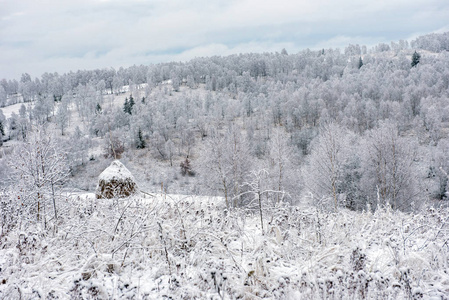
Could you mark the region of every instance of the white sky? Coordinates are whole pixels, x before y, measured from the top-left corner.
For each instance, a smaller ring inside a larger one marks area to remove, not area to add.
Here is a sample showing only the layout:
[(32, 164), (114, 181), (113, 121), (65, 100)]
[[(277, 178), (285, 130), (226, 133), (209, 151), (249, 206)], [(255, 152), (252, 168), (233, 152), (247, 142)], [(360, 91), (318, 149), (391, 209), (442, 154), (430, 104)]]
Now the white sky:
[(449, 0), (280, 0), (276, 1), (252, 0), (78, 0), (0, 0), (0, 78), (19, 79), (21, 74), (27, 72), (34, 78), (45, 72), (67, 72), (71, 70), (103, 68), (188, 60), (195, 57), (253, 52), (279, 52), (285, 47), (290, 54), (306, 48), (343, 48), (350, 43), (371, 46), (379, 43), (409, 39), (421, 34), (449, 30)]

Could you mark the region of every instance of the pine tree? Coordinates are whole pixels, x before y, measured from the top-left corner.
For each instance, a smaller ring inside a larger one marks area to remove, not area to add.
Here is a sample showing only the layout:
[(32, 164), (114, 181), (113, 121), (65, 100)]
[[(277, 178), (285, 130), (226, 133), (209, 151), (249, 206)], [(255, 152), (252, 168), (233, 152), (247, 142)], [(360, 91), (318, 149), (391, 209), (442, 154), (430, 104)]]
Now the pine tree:
[(124, 112), (127, 113), (131, 114), (130, 110), (130, 106), (128, 100), (128, 98), (125, 98), (124, 108)]
[(419, 64), (421, 55), (415, 51), (413, 55), (412, 54), (412, 59), (411, 66), (414, 67)]
[(3, 123), (0, 121), (0, 133), (3, 137), (5, 135)]
[(124, 110), (125, 112), (129, 114), (132, 114), (132, 109), (135, 103), (134, 99), (131, 94), (130, 97), (129, 102), (127, 97), (126, 99), (125, 97)]
[(129, 104), (130, 110), (129, 114), (130, 113), (131, 115), (131, 111), (133, 107), (135, 104), (134, 98), (133, 98), (131, 94), (130, 96)]
[(358, 69), (360, 69), (363, 65), (363, 61), (361, 57), (359, 58)]
[(98, 102), (95, 110), (95, 112), (98, 116), (98, 114), (101, 114), (102, 110), (102, 108)]
[(144, 149), (146, 147), (146, 143), (143, 137), (143, 135), (141, 130), (139, 127), (138, 134), (138, 138), (137, 145), (137, 149)]

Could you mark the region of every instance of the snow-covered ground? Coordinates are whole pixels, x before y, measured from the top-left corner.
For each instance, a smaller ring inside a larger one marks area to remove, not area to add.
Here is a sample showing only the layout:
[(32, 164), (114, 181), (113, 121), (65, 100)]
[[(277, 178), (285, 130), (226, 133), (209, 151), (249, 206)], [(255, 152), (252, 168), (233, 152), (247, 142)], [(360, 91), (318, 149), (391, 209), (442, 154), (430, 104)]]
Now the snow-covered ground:
[(15, 104), (0, 108), (6, 118), (7, 119), (11, 117), (12, 113), (19, 115), (19, 112), (22, 105), (25, 105), (25, 107), (28, 107), (30, 104), (32, 108), (34, 104), (30, 103), (18, 103), (16, 104)]
[(264, 206), (261, 216), (258, 210), (240, 209), (227, 210), (223, 198), (162, 194), (143, 194), (139, 197), (119, 201), (96, 199), (94, 195), (77, 193), (67, 197), (59, 204), (60, 216), (58, 223), (48, 219), (47, 227), (25, 224), (1, 237), (0, 262), (0, 298), (7, 299), (29, 298), (136, 299), (403, 299), (418, 298), (447, 299), (449, 292), (449, 250), (447, 245), (449, 236), (449, 211), (430, 208), (423, 214), (412, 215), (380, 208), (376, 213), (361, 213), (341, 210), (336, 213), (327, 213), (314, 208), (283, 205), (275, 207)]
[[(140, 84), (133, 87), (131, 91), (130, 90), (130, 86), (127, 85), (122, 87), (119, 94), (110, 94), (110, 90), (106, 90), (103, 98), (106, 104), (116, 106), (123, 105), (126, 97), (129, 97), (130, 92), (133, 92), (136, 94), (140, 94), (140, 90), (143, 95), (143, 90), (146, 86), (146, 84)], [(0, 107), (0, 109), (3, 113), (5, 115), (6, 119), (10, 118), (13, 112), (18, 115), (20, 108), (23, 104), (28, 108), (30, 104), (32, 108), (34, 103), (27, 103), (19, 102), (23, 100), (20, 96), (18, 99), (19, 103), (14, 104), (3, 107)], [(70, 118), (74, 118), (75, 113), (74, 105), (71, 109), (72, 113)], [(57, 111), (57, 102), (56, 104), (55, 111)]]

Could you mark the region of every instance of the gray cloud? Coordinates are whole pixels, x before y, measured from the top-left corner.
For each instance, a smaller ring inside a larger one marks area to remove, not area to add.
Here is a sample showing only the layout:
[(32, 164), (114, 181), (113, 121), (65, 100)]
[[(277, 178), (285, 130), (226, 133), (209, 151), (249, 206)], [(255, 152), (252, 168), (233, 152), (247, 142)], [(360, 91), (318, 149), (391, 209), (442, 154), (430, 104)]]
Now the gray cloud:
[(125, 66), (170, 61), (188, 60), (197, 56), (224, 55), (243, 52), (255, 52), (278, 51), (285, 47), (290, 53), (306, 48), (343, 47), (349, 43), (372, 45), (381, 42), (387, 42), (445, 29), (449, 12), (449, 3), (445, 0), (381, 0), (341, 1), (323, 0), (278, 1), (248, 0), (212, 1), (178, 0), (170, 1), (154, 0), (150, 1), (130, 0), (126, 1), (74, 0), (61, 1), (55, 0), (40, 1), (26, 0), (0, 0), (0, 78), (19, 78), (21, 73), (27, 72), (34, 76), (39, 76), (44, 72), (66, 72), (70, 70)]

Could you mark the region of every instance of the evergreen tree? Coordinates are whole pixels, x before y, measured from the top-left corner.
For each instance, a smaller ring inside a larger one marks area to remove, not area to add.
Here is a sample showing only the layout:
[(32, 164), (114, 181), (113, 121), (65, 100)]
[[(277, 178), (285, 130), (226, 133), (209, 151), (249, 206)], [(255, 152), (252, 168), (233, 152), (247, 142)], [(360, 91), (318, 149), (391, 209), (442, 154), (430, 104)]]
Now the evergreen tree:
[(358, 65), (358, 69), (360, 69), (363, 65), (363, 61), (361, 57), (359, 59)]
[(137, 145), (137, 149), (144, 149), (146, 147), (146, 143), (143, 137), (143, 135), (141, 130), (139, 127), (138, 134), (138, 138)]
[(124, 112), (127, 113), (131, 114), (130, 109), (128, 98), (125, 98), (124, 108)]
[(135, 103), (134, 98), (133, 99), (132, 95), (130, 95), (129, 105), (130, 107), (130, 111), (132, 109)]
[(414, 67), (419, 64), (421, 55), (415, 51), (413, 55), (412, 54), (412, 59), (411, 66)]
[[(3, 113), (1, 109), (0, 110), (0, 134), (3, 136), (5, 136), (5, 130), (4, 130), (6, 123), (6, 118)], [(1, 144), (1, 140), (0, 142)]]
[(128, 98), (125, 98), (124, 108), (124, 112), (129, 113), (127, 114), (132, 114), (132, 107), (133, 107), (135, 103), (134, 99), (131, 94), (130, 97), (129, 101), (128, 102)]
[(95, 113), (98, 114), (96, 115), (101, 114), (102, 110), (102, 108), (98, 102), (96, 106)]
[(4, 128), (2, 121), (0, 121), (0, 133), (3, 137), (5, 135)]

